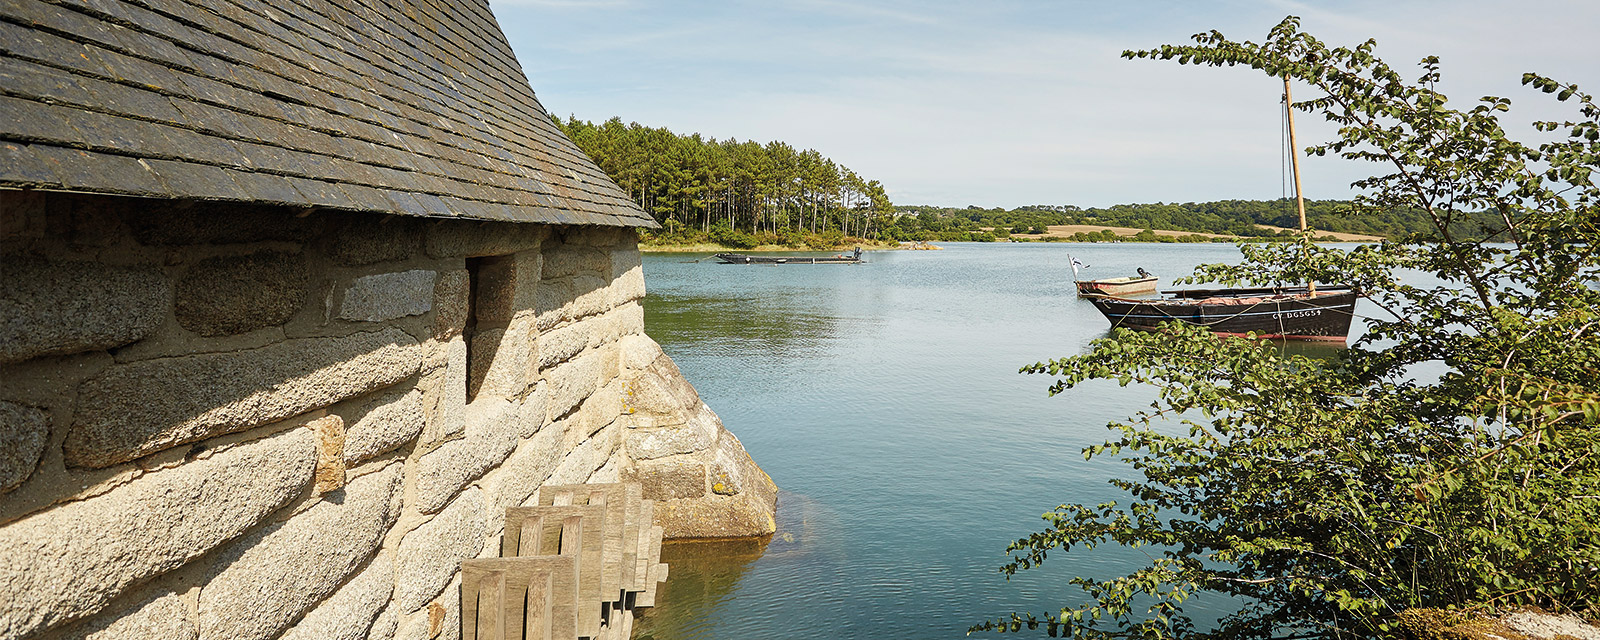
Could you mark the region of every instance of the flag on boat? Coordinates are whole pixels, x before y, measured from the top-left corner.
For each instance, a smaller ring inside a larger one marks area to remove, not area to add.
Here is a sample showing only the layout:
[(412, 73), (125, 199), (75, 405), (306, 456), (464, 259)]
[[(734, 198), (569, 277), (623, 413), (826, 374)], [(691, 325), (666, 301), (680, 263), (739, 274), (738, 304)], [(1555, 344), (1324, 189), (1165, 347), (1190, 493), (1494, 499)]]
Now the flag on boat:
[(1088, 268), (1091, 266), (1081, 262), (1076, 257), (1071, 258), (1071, 263), (1074, 268)]

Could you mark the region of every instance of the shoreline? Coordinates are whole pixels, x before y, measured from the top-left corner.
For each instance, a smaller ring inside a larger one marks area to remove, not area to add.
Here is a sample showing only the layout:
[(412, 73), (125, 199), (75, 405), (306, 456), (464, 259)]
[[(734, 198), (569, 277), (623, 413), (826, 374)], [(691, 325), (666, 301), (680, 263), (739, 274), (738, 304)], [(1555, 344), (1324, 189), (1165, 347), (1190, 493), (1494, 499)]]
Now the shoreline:
[[(710, 243), (691, 243), (687, 244), (639, 245), (639, 251), (647, 253), (709, 253), (732, 252), (792, 252), (833, 253), (853, 251), (857, 245), (853, 244), (847, 247), (819, 248), (779, 245), (761, 245), (751, 248), (740, 248)], [(863, 242), (860, 246), (863, 252), (905, 250), (903, 246), (870, 245)]]
[[(806, 248), (778, 245), (764, 245), (752, 248), (739, 248), (707, 243), (696, 243), (679, 245), (638, 245), (641, 253), (711, 253), (734, 252), (764, 252), (834, 253), (851, 251), (855, 247), (826, 249)], [(1038, 236), (1029, 236), (1022, 239), (1000, 239), (990, 242), (964, 240), (954, 241), (928, 241), (932, 249), (938, 249), (940, 244), (1119, 244), (1123, 243), (1136, 244), (1174, 245), (1179, 246), (1192, 243), (1136, 240), (1124, 237), (1114, 240), (1045, 240)], [(1283, 242), (1279, 239), (1220, 236), (1215, 240), (1199, 244), (1240, 242), (1253, 243)], [(910, 241), (894, 247), (861, 245), (863, 252), (916, 250)], [(1368, 243), (1382, 241), (1382, 237), (1371, 239), (1349, 239), (1313, 240), (1318, 244)]]

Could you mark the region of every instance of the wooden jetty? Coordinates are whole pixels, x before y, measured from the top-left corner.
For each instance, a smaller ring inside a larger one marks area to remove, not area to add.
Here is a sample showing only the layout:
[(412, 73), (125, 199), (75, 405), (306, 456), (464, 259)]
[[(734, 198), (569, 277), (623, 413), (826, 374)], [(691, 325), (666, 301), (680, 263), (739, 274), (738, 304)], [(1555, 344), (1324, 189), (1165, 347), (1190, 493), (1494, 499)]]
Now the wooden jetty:
[(535, 493), (535, 506), (507, 508), (500, 558), (463, 560), (461, 588), (461, 639), (466, 640), (626, 640), (631, 637), (635, 611), (654, 605), (658, 584), (667, 578), (667, 565), (659, 562), (663, 529), (653, 525), (654, 501), (642, 499), (639, 484), (544, 485)]

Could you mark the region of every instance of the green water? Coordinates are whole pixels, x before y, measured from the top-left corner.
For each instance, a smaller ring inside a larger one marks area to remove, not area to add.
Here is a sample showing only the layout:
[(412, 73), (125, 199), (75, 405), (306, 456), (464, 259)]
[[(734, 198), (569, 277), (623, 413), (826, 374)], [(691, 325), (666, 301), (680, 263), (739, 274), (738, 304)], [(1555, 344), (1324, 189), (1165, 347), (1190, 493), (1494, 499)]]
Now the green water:
[[(1025, 364), (1080, 352), (1109, 329), (1106, 320), (1074, 295), (1068, 253), (1093, 266), (1084, 277), (1121, 277), (1142, 266), (1168, 282), (1200, 263), (1238, 261), (1232, 245), (1087, 244), (951, 244), (941, 251), (873, 252), (864, 265), (719, 265), (701, 255), (646, 255), (646, 327), (780, 488), (779, 533), (769, 542), (670, 545), (662, 552), (672, 569), (655, 608), (638, 622), (635, 638), (743, 640), (818, 638), (960, 639), (969, 625), (1013, 611), (1043, 612), (1081, 601), (1067, 580), (1075, 575), (1115, 576), (1138, 564), (1144, 552), (1104, 547), (1088, 553), (1053, 554), (1042, 568), (1023, 572), (1008, 582), (997, 571), (1008, 543), (1041, 527), (1040, 515), (1060, 503), (1121, 499), (1105, 479), (1129, 471), (1116, 462), (1082, 460), (1081, 448), (1106, 440), (1105, 424), (1151, 402), (1152, 391), (1099, 383), (1047, 398), (1048, 378), (1016, 373)], [(1191, 610), (1213, 618), (1231, 602), (1200, 599)]]

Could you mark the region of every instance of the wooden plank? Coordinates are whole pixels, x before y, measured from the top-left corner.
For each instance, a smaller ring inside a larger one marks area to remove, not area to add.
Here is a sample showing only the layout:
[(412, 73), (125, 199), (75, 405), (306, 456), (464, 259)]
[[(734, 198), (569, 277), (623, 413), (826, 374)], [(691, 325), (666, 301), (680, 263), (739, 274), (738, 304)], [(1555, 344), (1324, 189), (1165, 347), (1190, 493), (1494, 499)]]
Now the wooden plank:
[[(613, 599), (601, 590), (602, 580), (606, 507), (602, 505), (580, 506), (544, 506), (507, 508), (506, 537), (514, 531), (519, 532), (515, 550), (522, 557), (556, 554), (574, 557), (578, 570), (579, 635), (592, 637), (599, 630), (599, 603)], [(539, 538), (537, 546), (522, 543), (522, 538), (535, 536)], [(514, 546), (509, 542), (503, 542), (503, 548)]]
[[(614, 601), (620, 599), (623, 590), (625, 534), (627, 529), (629, 486), (622, 483), (597, 483), (572, 485), (546, 485), (540, 487), (537, 503), (555, 505), (558, 501), (569, 500), (573, 505), (606, 506), (606, 520), (603, 532), (604, 546), (602, 558), (601, 591)], [(635, 483), (635, 492), (640, 493)]]
[(578, 636), (579, 590), (577, 556), (537, 556), (509, 558), (471, 559), (462, 562), (462, 636), (464, 640), (547, 640), (574, 638)]
[(507, 511), (502, 541), (501, 557), (510, 557), (545, 555), (556, 555), (559, 550), (559, 534), (561, 526), (560, 518), (546, 518), (537, 508), (527, 507), (511, 507)]
[[(625, 487), (625, 498), (622, 565), (619, 582), (622, 596), (625, 600), (627, 591), (638, 590), (633, 586), (640, 582), (637, 572), (639, 566), (638, 557), (640, 551), (639, 544), (639, 532), (641, 525), (641, 516), (642, 486), (637, 483), (627, 483)], [(649, 527), (652, 523), (644, 522), (642, 526)]]
[(463, 562), (461, 588), (461, 632), (463, 640), (502, 640), (505, 631), (497, 623), (497, 605), (504, 599), (505, 578), (503, 570), (496, 565), (480, 562), (469, 564)]
[(654, 500), (641, 500), (639, 504), (638, 519), (639, 523), (638, 552), (636, 556), (635, 579), (631, 591), (644, 592), (648, 587), (650, 569), (659, 558), (659, 549), (653, 555), (650, 550), (650, 535), (653, 527), (654, 509)]
[(603, 530), (605, 519), (605, 506), (553, 506), (536, 508), (562, 511), (571, 514), (563, 517), (560, 550), (561, 555), (578, 556), (579, 596), (578, 628), (580, 636), (594, 637), (598, 635), (600, 624), (600, 603), (607, 599), (601, 591), (603, 562)]
[[(554, 603), (555, 595), (555, 575), (551, 572), (545, 572), (531, 576), (524, 603), (523, 640), (557, 640), (553, 630), (555, 619)], [(574, 608), (576, 607), (575, 598), (575, 585), (566, 591), (574, 593)]]
[[(667, 564), (652, 561), (645, 582), (644, 589), (637, 600), (637, 606), (642, 607), (654, 607), (658, 583), (666, 579)], [(651, 526), (650, 531), (650, 537), (648, 557), (652, 559), (659, 559), (664, 530), (659, 526)]]

